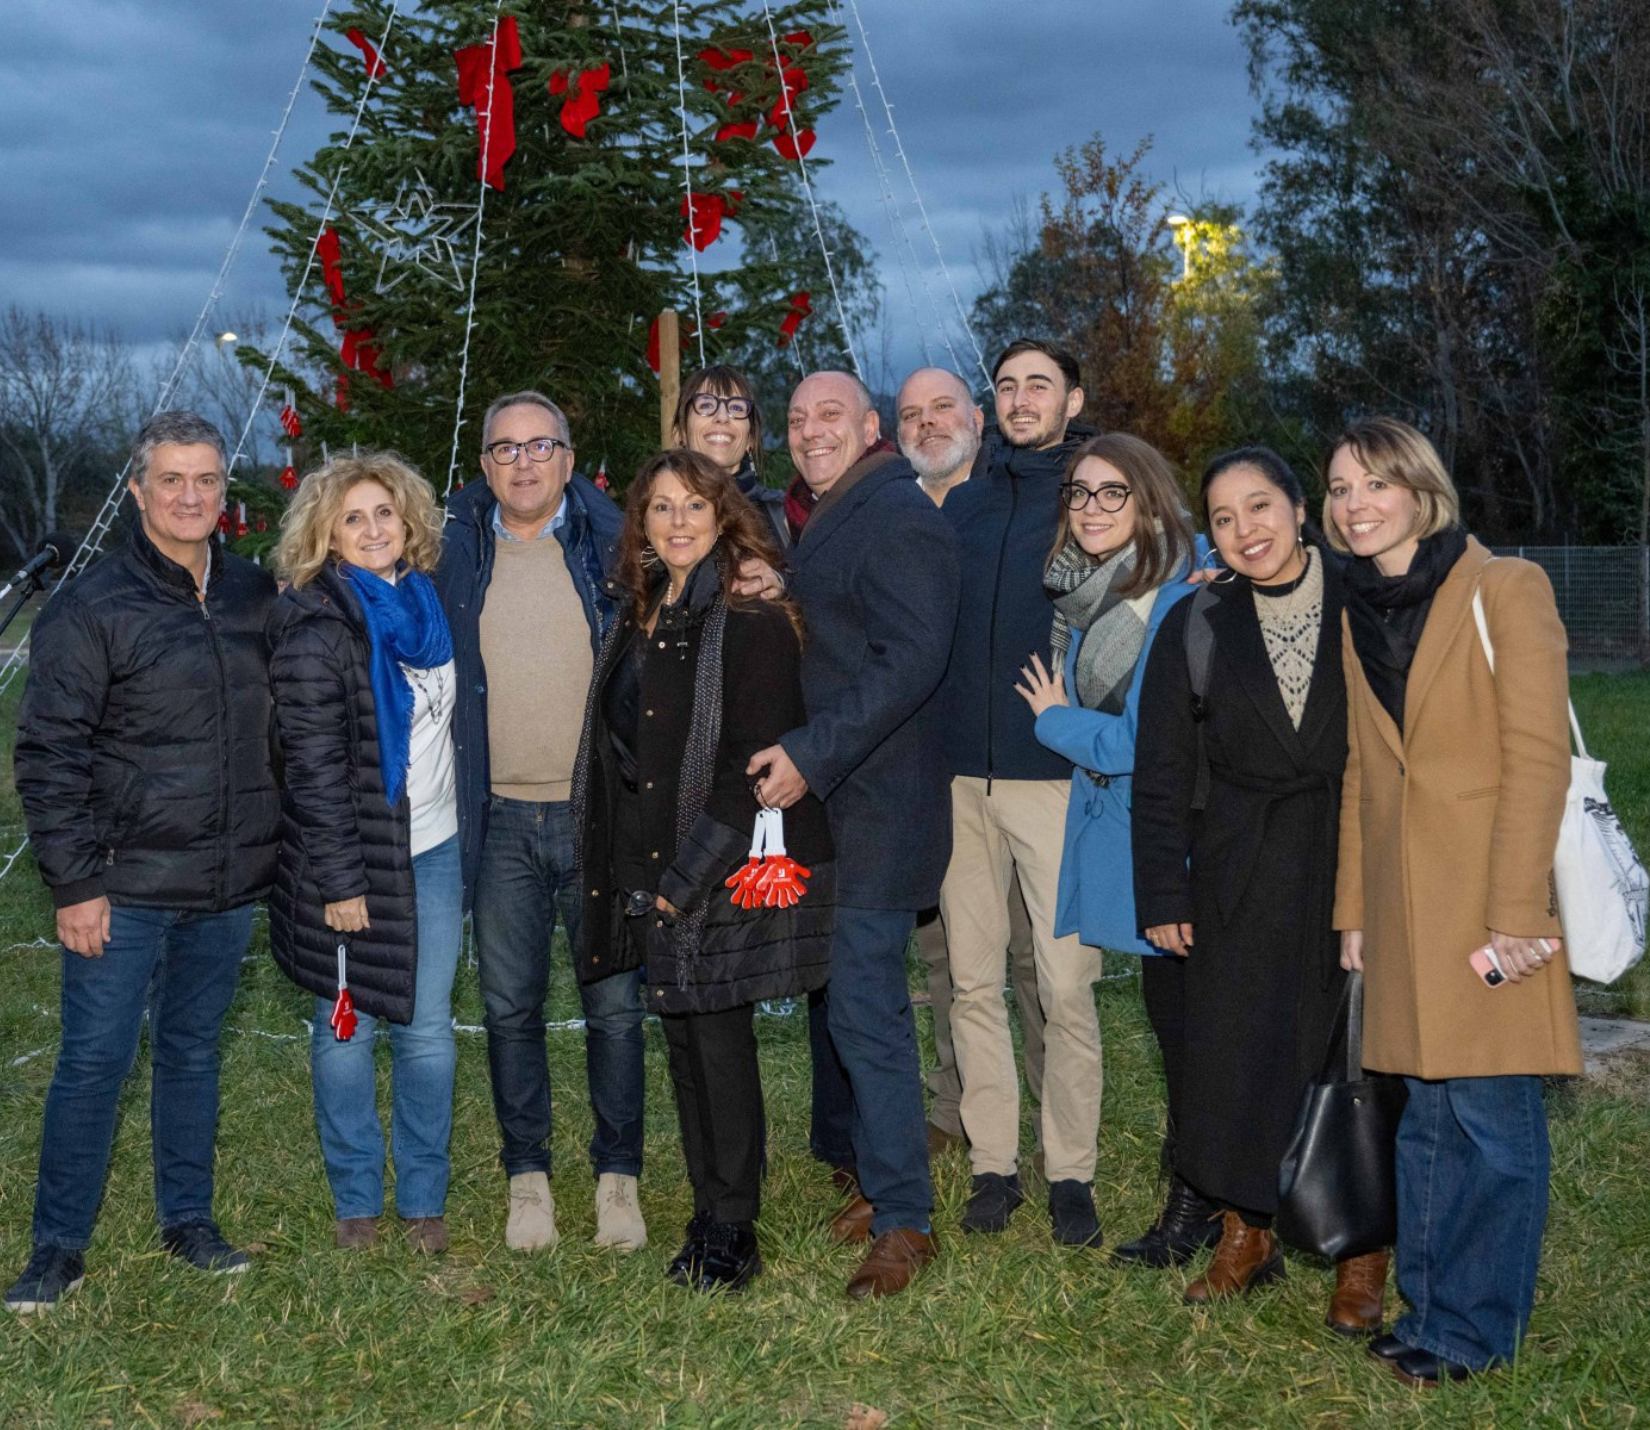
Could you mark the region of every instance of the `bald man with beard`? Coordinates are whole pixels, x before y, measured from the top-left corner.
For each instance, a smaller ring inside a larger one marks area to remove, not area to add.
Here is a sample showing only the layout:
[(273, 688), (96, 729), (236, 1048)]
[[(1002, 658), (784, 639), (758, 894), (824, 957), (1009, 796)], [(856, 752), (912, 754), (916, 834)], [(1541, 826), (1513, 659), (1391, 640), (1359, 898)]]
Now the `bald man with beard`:
[(811, 788), (825, 803), (838, 856), (838, 897), (827, 1010), (829, 1033), (852, 1089), (854, 1150), (861, 1194), (831, 1225), (837, 1240), (871, 1243), (846, 1292), (854, 1299), (900, 1293), (935, 1254), (919, 1054), (904, 955), (918, 911), (935, 905), (950, 852), (949, 774), (935, 696), (946, 668), (961, 587), (956, 538), (941, 514), (918, 490), (911, 466), (881, 440), (878, 414), (864, 385), (846, 372), (820, 372), (803, 379), (789, 405), (789, 442), (798, 475), (786, 505), (797, 532), (790, 585), (809, 631), (801, 670), (808, 722), (752, 757), (748, 770), (763, 806), (785, 808)]

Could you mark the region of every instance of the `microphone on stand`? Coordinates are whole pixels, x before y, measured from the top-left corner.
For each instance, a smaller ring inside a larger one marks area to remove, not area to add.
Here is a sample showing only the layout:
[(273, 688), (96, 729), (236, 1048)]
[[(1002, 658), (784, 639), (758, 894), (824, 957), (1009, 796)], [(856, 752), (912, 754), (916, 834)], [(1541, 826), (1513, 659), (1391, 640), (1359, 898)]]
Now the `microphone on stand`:
[(39, 550), (13, 577), (0, 591), (0, 601), (22, 584), (37, 588), (44, 586), (43, 573), (63, 566), (73, 555), (80, 545), (79, 539), (69, 532), (56, 531), (48, 534), (44, 539)]

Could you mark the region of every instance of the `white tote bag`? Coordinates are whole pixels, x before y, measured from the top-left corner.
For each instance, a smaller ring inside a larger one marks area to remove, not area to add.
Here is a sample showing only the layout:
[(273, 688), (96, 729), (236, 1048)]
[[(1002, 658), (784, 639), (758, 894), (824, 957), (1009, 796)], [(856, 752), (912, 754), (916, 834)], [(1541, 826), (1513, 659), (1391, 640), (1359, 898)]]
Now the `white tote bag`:
[[(1644, 951), (1650, 902), (1650, 878), (1609, 802), (1604, 787), (1606, 763), (1589, 758), (1572, 702), (1568, 712), (1575, 748), (1571, 761), (1571, 778), (1554, 858), (1554, 876), (1570, 971), (1601, 984), (1614, 982), (1638, 962)], [(1474, 592), (1473, 611), (1483, 649), (1493, 674), (1496, 663), (1480, 593)]]

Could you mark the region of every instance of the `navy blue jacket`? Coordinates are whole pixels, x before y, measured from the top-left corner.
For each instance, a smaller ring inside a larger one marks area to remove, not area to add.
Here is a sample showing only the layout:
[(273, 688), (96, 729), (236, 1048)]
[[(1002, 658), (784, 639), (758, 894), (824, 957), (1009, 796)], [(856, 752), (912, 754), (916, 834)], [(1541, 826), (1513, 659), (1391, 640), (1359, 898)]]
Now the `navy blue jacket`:
[(877, 464), (835, 503), (811, 516), (790, 556), (792, 593), (800, 605), (807, 631), (800, 673), (808, 722), (779, 741), (827, 809), (837, 857), (837, 904), (870, 909), (919, 910), (935, 905), (951, 849), (949, 779), (937, 697), (955, 625), (959, 592), (956, 540), (940, 512), (922, 491), (907, 460), (879, 454)]
[[(493, 512), (498, 502), (485, 482), (476, 482), (448, 500), (444, 551), (434, 579), (451, 628), (458, 691), (453, 730), (459, 834), (466, 912), (470, 906), (483, 844), (490, 775), (488, 752), (487, 678), (481, 655), (480, 619), (494, 560)], [(615, 554), (623, 516), (612, 500), (577, 472), (567, 483), (567, 518), (555, 532), (583, 606), (594, 660), (615, 607), (605, 585)]]
[(1072, 762), (1037, 740), (1030, 707), (1013, 688), (1034, 651), (1049, 666), (1053, 610), (1041, 581), (1059, 521), (1059, 486), (1072, 452), (1093, 430), (1073, 422), (1063, 443), (1044, 452), (1008, 446), (995, 424), (987, 427), (970, 479), (949, 491), (943, 510), (958, 536), (963, 576), (961, 601), (943, 694), (945, 730), (956, 775), (1004, 779), (1069, 779)]

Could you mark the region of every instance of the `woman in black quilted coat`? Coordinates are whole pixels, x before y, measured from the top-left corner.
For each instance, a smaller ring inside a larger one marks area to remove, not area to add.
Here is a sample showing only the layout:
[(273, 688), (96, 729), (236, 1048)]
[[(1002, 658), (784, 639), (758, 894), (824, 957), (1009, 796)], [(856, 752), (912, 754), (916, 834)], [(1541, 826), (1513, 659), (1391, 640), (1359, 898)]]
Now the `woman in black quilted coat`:
[(288, 585), (275, 604), (268, 627), (282, 795), (283, 837), (270, 911), (272, 952), (284, 973), (317, 997), (310, 1050), (318, 1131), (335, 1204), (336, 1236), (341, 1248), (373, 1245), (384, 1206), (384, 1140), (376, 1109), (373, 1051), (377, 1020), (390, 1024), (397, 1208), (416, 1251), (444, 1251), (455, 1053), (449, 1001), (461, 938), (461, 896), (451, 724), (456, 696), (451, 637), (428, 574), (440, 556), (441, 522), (429, 483), (393, 454), (371, 452), (335, 460), (306, 476), (284, 519), (277, 561)]
[(825, 808), (810, 794), (783, 814), (784, 854), (750, 860), (759, 807), (746, 768), (751, 756), (805, 722), (800, 683), (799, 619), (788, 602), (743, 600), (731, 588), (741, 564), (752, 557), (779, 564), (763, 519), (726, 472), (697, 452), (672, 448), (646, 462), (629, 492), (615, 578), (630, 598), (603, 645), (587, 710), (573, 795), (586, 905), (578, 957), (580, 976), (589, 980), (643, 964), (648, 1009), (661, 1015), (695, 1205), (685, 1244), (669, 1267), (671, 1279), (697, 1290), (737, 1289), (762, 1269), (755, 1236), (764, 1128), (753, 1015), (756, 1002), (808, 993), (826, 983), (834, 905), (834, 865)]

